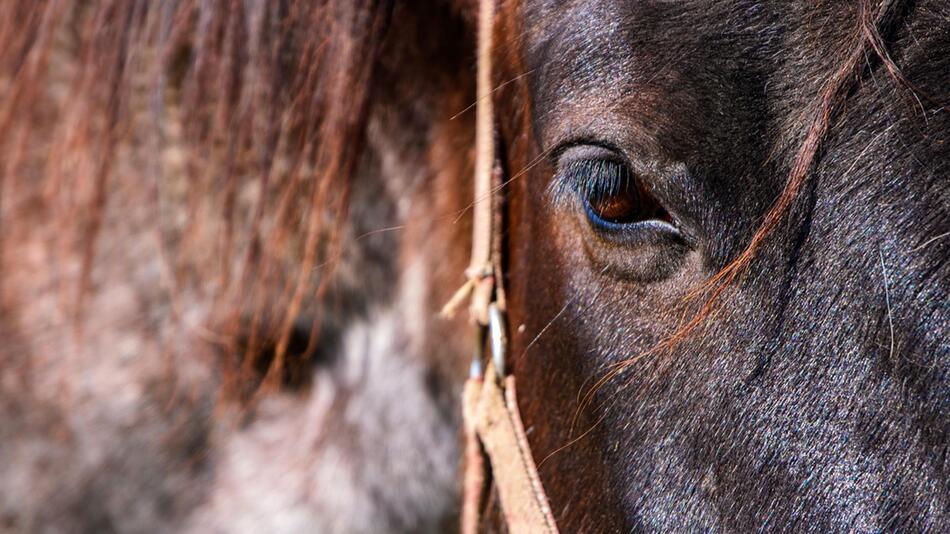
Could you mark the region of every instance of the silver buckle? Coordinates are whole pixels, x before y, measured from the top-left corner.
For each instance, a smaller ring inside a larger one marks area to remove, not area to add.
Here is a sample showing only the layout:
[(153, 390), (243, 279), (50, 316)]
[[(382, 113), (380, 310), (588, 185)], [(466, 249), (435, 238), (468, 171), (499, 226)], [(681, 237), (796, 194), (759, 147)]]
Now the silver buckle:
[(498, 306), (496, 302), (491, 302), (488, 308), (488, 325), (479, 327), (476, 334), (475, 349), (469, 372), (469, 377), (478, 378), (483, 376), (484, 349), (487, 341), (490, 345), (491, 357), (496, 373), (496, 377), (500, 380), (506, 376), (505, 361), (506, 363), (507, 342), (506, 325), (504, 313)]

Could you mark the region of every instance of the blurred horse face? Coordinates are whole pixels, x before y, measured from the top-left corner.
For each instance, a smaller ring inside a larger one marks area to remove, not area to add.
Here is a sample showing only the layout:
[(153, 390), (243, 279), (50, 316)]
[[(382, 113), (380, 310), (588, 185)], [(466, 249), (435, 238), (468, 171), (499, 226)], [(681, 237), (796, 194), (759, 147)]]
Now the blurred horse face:
[[(791, 167), (822, 104), (822, 92), (855, 48), (869, 46), (861, 25), (881, 9), (877, 3), (813, 7), (787, 2), (524, 2), (503, 12), (501, 32), (517, 35), (521, 64), (508, 67), (504, 80), (526, 73), (524, 84), (498, 97), (510, 179), (509, 242), (514, 366), (531, 443), (559, 525), (564, 531), (677, 530), (744, 530), (756, 528), (877, 529), (896, 524), (931, 528), (947, 521), (948, 364), (947, 245), (950, 193), (946, 180), (948, 115), (906, 96), (911, 92), (869, 51), (855, 83), (824, 134), (808, 178), (782, 222), (700, 328), (666, 351), (650, 351), (698, 311), (690, 294), (742, 252), (788, 180)], [(950, 51), (945, 29), (926, 1), (912, 10), (891, 8), (875, 24), (916, 92), (945, 96), (947, 64), (933, 71), (934, 50)], [(529, 100), (531, 110), (504, 109)]]

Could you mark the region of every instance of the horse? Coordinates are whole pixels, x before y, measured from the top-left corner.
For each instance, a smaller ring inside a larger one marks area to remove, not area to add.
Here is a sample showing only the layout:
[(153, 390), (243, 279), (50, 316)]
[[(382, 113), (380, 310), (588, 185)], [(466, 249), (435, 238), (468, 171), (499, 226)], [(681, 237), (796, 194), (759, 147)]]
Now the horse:
[[(10, 532), (440, 532), (456, 530), (460, 513), (461, 393), (476, 337), (464, 313), (446, 319), (438, 313), (462, 283), (472, 244), (476, 129), (479, 4), (469, 0), (438, 0), (428, 3), (369, 0), (8, 2), (0, 29), (0, 323), (4, 371), (0, 387), (0, 526)], [(558, 528), (562, 532), (681, 531), (940, 531), (949, 523), (950, 333), (946, 90), (950, 68), (950, 10), (937, 0), (798, 2), (687, 0), (676, 2), (482, 0), (491, 10), (491, 72), (501, 263), (509, 341), (507, 372), (517, 380), (520, 417)], [(494, 489), (484, 502), (483, 530), (505, 531), (503, 505)]]

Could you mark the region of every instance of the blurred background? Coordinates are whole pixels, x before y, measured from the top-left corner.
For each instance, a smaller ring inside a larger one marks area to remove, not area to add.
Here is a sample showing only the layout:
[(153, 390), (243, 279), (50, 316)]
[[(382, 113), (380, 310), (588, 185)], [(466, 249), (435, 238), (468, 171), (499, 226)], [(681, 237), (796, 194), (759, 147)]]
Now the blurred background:
[[(436, 1), (419, 5), (361, 0), (0, 0), (0, 419), (0, 532), (442, 532), (455, 529), (458, 504), (458, 391), (469, 337), (463, 320), (437, 321), (436, 312), (460, 282), (468, 248), (467, 189), (452, 186), (469, 173), (472, 117), (464, 114), (436, 132), (428, 125), (454, 115), (473, 102), (473, 48), (469, 8)], [(436, 137), (450, 140), (457, 158), (431, 153), (429, 142)], [(438, 76), (416, 76), (411, 69), (418, 64), (441, 65)], [(421, 162), (435, 159), (440, 174), (420, 172)]]

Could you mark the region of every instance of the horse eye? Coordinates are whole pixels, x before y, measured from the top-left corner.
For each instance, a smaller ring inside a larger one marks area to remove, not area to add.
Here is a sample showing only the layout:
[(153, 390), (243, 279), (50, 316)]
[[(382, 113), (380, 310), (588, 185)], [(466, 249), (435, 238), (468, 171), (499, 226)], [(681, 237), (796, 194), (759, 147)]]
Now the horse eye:
[(608, 161), (604, 161), (588, 166), (586, 179), (585, 198), (588, 216), (595, 224), (601, 225), (605, 223), (613, 225), (628, 224), (651, 220), (671, 221), (670, 215), (645, 187), (642, 181), (636, 177), (622, 164)]

